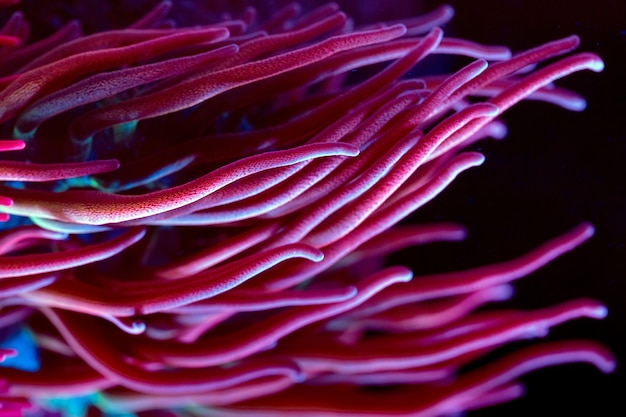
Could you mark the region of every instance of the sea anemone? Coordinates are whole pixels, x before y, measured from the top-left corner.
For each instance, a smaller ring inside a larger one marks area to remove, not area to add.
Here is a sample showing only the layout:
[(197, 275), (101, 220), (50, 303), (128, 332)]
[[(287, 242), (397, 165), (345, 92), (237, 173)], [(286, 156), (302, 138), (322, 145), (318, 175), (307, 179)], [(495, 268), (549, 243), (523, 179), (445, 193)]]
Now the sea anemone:
[[(513, 260), (455, 272), (416, 276), (404, 266), (388, 266), (387, 255), (418, 244), (464, 239), (465, 229), (455, 223), (407, 224), (398, 222), (440, 194), (461, 172), (481, 164), (484, 156), (467, 148), (480, 139), (504, 137), (506, 130), (498, 116), (522, 99), (541, 100), (578, 112), (586, 107), (583, 98), (551, 83), (579, 70), (602, 71), (602, 60), (592, 53), (572, 53), (580, 41), (573, 35), (512, 55), (508, 49), (444, 36), (441, 27), (454, 15), (446, 5), (419, 17), (359, 27), (332, 2), (307, 11), (294, 2), (266, 17), (252, 6), (218, 13), (202, 2), (181, 2), (168, 19), (173, 3), (165, 0), (131, 23), (67, 21), (49, 36), (29, 41), (30, 25), (19, 11), (9, 16), (0, 34), (0, 148), (8, 160), (0, 162), (0, 202), (6, 228), (0, 237), (1, 353), (4, 396), (0, 415), (63, 413), (217, 416), (250, 415), (313, 416), (446, 415), (505, 402), (522, 395), (519, 377), (535, 369), (570, 362), (589, 362), (605, 373), (614, 369), (614, 359), (604, 346), (588, 341), (563, 341), (532, 345), (504, 355), (492, 351), (513, 341), (544, 336), (551, 327), (576, 318), (603, 318), (608, 310), (596, 300), (578, 299), (537, 310), (499, 310), (482, 306), (512, 297), (511, 283), (582, 243), (594, 233), (586, 222)], [(465, 63), (448, 74), (431, 56), (461, 56)], [(89, 16), (106, 16), (105, 2), (95, 2)]]

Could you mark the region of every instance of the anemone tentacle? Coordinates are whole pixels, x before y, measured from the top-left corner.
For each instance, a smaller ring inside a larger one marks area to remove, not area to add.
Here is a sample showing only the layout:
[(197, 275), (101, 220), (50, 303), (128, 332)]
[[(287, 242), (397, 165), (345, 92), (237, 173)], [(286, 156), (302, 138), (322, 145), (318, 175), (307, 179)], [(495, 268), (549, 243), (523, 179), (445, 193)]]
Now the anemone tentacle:
[[(616, 362), (605, 348), (587, 340), (537, 344), (484, 364), (484, 356), (523, 339), (546, 337), (551, 328), (572, 320), (605, 318), (608, 310), (601, 302), (583, 297), (534, 310), (506, 309), (516, 281), (582, 244), (595, 232), (586, 222), (514, 259), (464, 270), (418, 276), (404, 266), (387, 266), (389, 254), (415, 245), (464, 239), (469, 232), (456, 223), (402, 224), (403, 220), (439, 195), (462, 173), (483, 163), (485, 156), (468, 148), (478, 140), (505, 137), (506, 128), (498, 116), (521, 100), (541, 100), (576, 112), (585, 109), (585, 98), (554, 85), (561, 78), (582, 70), (603, 71), (603, 62), (594, 53), (572, 53), (581, 42), (575, 34), (514, 54), (507, 47), (448, 37), (440, 26), (448, 23), (455, 11), (444, 5), (422, 16), (360, 27), (333, 2), (309, 11), (293, 2), (264, 19), (264, 11), (250, 7), (211, 13), (208, 2), (154, 1), (152, 8), (97, 32), (76, 20), (56, 22), (53, 34), (30, 36), (38, 21), (30, 11), (8, 15), (0, 32), (0, 147), (0, 217), (6, 229), (0, 236), (0, 415), (179, 416), (444, 416), (509, 401), (524, 394), (518, 378), (535, 369), (572, 362), (588, 362), (603, 372), (612, 372)], [(463, 64), (455, 68), (447, 56), (461, 56)], [(0, 7), (16, 4), (17, 0), (0, 0)], [(446, 68), (430, 64), (443, 56)]]

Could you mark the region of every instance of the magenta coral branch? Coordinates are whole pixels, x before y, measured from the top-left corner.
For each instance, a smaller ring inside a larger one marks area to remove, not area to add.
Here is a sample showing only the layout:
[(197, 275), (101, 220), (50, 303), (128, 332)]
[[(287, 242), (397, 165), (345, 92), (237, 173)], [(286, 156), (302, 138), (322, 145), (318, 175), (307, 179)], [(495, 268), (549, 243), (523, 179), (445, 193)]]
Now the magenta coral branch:
[(20, 43), (20, 39), (14, 36), (0, 35), (0, 47), (7, 47), (5, 46), (11, 47), (15, 47), (19, 45)]
[(356, 307), (372, 296), (388, 286), (401, 282), (406, 282), (412, 278), (412, 273), (405, 268), (397, 267), (384, 270), (366, 279), (356, 287), (357, 291), (355, 296), (341, 302), (316, 306), (293, 307), (283, 313), (272, 316), (238, 332), (222, 337), (213, 337), (207, 342), (199, 341), (192, 345), (182, 346), (178, 344), (161, 344), (157, 346), (150, 344), (139, 343), (136, 348), (141, 354), (174, 366), (190, 367), (207, 366), (212, 366), (241, 359), (264, 349), (274, 344), (281, 338), (312, 323), (329, 318)]
[(577, 36), (571, 36), (559, 40), (548, 43), (516, 55), (511, 59), (491, 65), (481, 74), (475, 78), (469, 81), (461, 88), (454, 92), (454, 94), (448, 98), (448, 102), (453, 102), (465, 96), (480, 87), (487, 85), (496, 80), (520, 70), (526, 66), (539, 62), (554, 56), (566, 53), (574, 49), (579, 45), (580, 41)]
[(476, 104), (465, 109), (449, 118), (443, 123), (434, 128), (424, 137), (420, 140), (416, 146), (399, 160), (381, 182), (374, 185), (364, 193), (363, 198), (345, 205), (332, 217), (325, 222), (327, 226), (320, 232), (310, 234), (303, 240), (323, 247), (344, 236), (356, 227), (384, 202), (401, 184), (405, 182), (428, 157), (431, 152), (450, 135), (472, 120), (495, 114), (498, 109), (480, 104)]
[(96, 290), (93, 285), (67, 278), (47, 288), (24, 295), (26, 299), (51, 306), (103, 316), (111, 316), (126, 317), (140, 314), (144, 315), (164, 311), (216, 296), (232, 289), (253, 278), (264, 271), (271, 270), (274, 266), (287, 260), (299, 258), (305, 259), (309, 262), (321, 262), (324, 254), (317, 249), (303, 244), (292, 244), (256, 254), (247, 257), (204, 272), (185, 279), (170, 281), (162, 281), (157, 287), (150, 281), (129, 283), (120, 287), (122, 291), (100, 289)]
[(274, 293), (251, 291), (230, 291), (210, 299), (167, 310), (168, 313), (185, 314), (206, 314), (217, 313), (226, 310), (230, 310), (234, 312), (258, 311), (291, 306), (307, 306), (321, 304), (337, 303), (355, 297), (358, 288), (351, 286), (343, 288), (298, 291), (292, 290), (285, 290)]
[(77, 38), (81, 33), (81, 27), (79, 21), (71, 21), (62, 27), (50, 36), (39, 41), (22, 47), (13, 51), (4, 58), (2, 68), (0, 68), (0, 73), (5, 74), (20, 73), (22, 67), (32, 60), (52, 50), (59, 45)]
[(6, 151), (19, 150), (24, 149), (25, 145), (26, 145), (24, 141), (20, 140), (0, 140), (0, 151)]
[(381, 370), (391, 370), (434, 365), (469, 353), (496, 346), (509, 341), (545, 335), (549, 328), (575, 318), (586, 317), (599, 319), (606, 317), (606, 308), (599, 303), (587, 300), (577, 300), (547, 309), (520, 313), (513, 319), (477, 330), (469, 334), (464, 334), (444, 340), (426, 344), (420, 343), (423, 336), (418, 333), (409, 333), (392, 337), (388, 335), (372, 340), (361, 340), (358, 349), (329, 341), (312, 349), (306, 344), (300, 344), (296, 347), (288, 343), (277, 350), (282, 354), (294, 358), (306, 371), (344, 373), (373, 372)]
[(308, 11), (305, 15), (299, 14), (297, 19), (290, 22), (290, 28), (295, 29), (299, 29), (306, 26), (318, 21), (326, 18), (340, 11), (339, 5), (333, 2), (329, 2), (323, 4), (320, 6)]
[(467, 235), (466, 229), (457, 224), (449, 223), (434, 223), (436, 224), (414, 225), (399, 225), (382, 233), (366, 242), (355, 250), (346, 260), (354, 262), (367, 256), (384, 256), (394, 252), (411, 246), (440, 241), (459, 241), (464, 239)]
[(48, 361), (44, 361), (42, 369), (35, 373), (9, 368), (3, 368), (3, 376), (10, 382), (10, 394), (15, 395), (44, 397), (49, 396), (72, 396), (87, 395), (95, 391), (110, 388), (115, 384), (76, 358), (69, 358), (61, 356), (57, 356)]
[(357, 330), (361, 332), (366, 329), (381, 330), (388, 332), (402, 332), (434, 328), (443, 326), (467, 316), (470, 312), (484, 304), (495, 301), (502, 301), (511, 298), (513, 291), (510, 286), (496, 286), (477, 291), (464, 296), (429, 304), (416, 313), (413, 306), (404, 305), (352, 322), (347, 330), (351, 332)]
[(274, 11), (274, 14), (261, 23), (259, 29), (269, 33), (285, 31), (286, 29), (286, 24), (298, 16), (302, 10), (302, 6), (296, 2), (291, 2)]
[(350, 386), (325, 386), (309, 387), (297, 386), (274, 395), (233, 405), (228, 409), (224, 409), (224, 415), (233, 416), (245, 415), (254, 409), (256, 415), (264, 417), (272, 416), (279, 409), (282, 415), (291, 416), (322, 417), (330, 412), (339, 416), (360, 416), (373, 417), (379, 414), (418, 417), (433, 417), (464, 410), (468, 401), (476, 401), (482, 396), (517, 379), (527, 373), (541, 368), (568, 363), (582, 362), (591, 364), (604, 372), (610, 372), (615, 366), (614, 358), (606, 349), (596, 343), (579, 341), (557, 342), (527, 348), (496, 361), (482, 369), (478, 369), (460, 377), (453, 383), (430, 388), (427, 396), (416, 396), (414, 389), (408, 386), (383, 395), (365, 393)]
[[(34, 69), (58, 62), (64, 62), (65, 59), (74, 56), (85, 56), (81, 54), (103, 50), (121, 48), (155, 40), (159, 38), (165, 37), (187, 32), (194, 32), (194, 29), (183, 28), (185, 29), (133, 29), (113, 30), (80, 37), (60, 45), (43, 55), (33, 60), (25, 67), (20, 69), (20, 72), (29, 72)], [(212, 28), (203, 28), (210, 33), (216, 35), (218, 39), (229, 33), (224, 29), (225, 23), (224, 26)]]
[(320, 36), (326, 32), (335, 29), (339, 29), (345, 24), (346, 18), (345, 14), (341, 13), (336, 13), (318, 21), (312, 22), (310, 25), (297, 30), (256, 38), (249, 41), (241, 45), (241, 49), (239, 54), (223, 61), (216, 68), (216, 70), (226, 69), (252, 60), (260, 56), (267, 55), (287, 49)]
[(133, 390), (155, 394), (187, 394), (226, 388), (242, 383), (267, 376), (277, 375), (290, 377), (295, 380), (299, 379), (299, 370), (293, 362), (284, 359), (270, 360), (247, 360), (231, 367), (218, 367), (201, 369), (152, 371), (147, 371), (131, 366), (112, 349), (110, 344), (103, 338), (104, 334), (96, 335), (88, 333), (90, 319), (84, 316), (78, 316), (74, 313), (60, 311), (46, 310), (46, 315), (52, 322), (75, 352), (94, 369), (109, 379)]
[[(383, 166), (372, 165), (370, 169), (353, 181), (348, 187), (344, 187), (341, 193), (336, 193), (332, 197), (320, 200), (314, 210), (309, 210), (304, 218), (299, 219), (299, 225), (306, 225), (306, 229), (301, 227), (294, 238), (304, 240), (321, 247), (329, 244), (347, 234), (386, 200), (422, 163), (428, 156), (428, 148), (434, 148), (461, 125), (476, 117), (482, 117), (495, 112), (495, 108), (483, 107), (470, 107), (457, 115), (446, 120), (447, 126), (433, 129), (427, 136), (418, 140), (415, 146), (409, 141), (404, 145), (413, 146), (411, 150), (402, 155), (395, 161), (389, 161), (381, 160)], [(380, 170), (379, 175), (386, 174), (381, 181), (377, 181), (376, 176), (368, 175), (372, 170), (374, 175), (376, 170)], [(318, 224), (323, 232), (310, 233)], [(361, 194), (363, 198), (357, 199)], [(334, 212), (334, 216), (328, 217)], [(329, 240), (331, 234), (333, 240)]]
[(0, 258), (0, 278), (7, 278), (18, 277), (62, 270), (99, 261), (114, 256), (138, 241), (144, 236), (146, 230), (139, 228), (134, 228), (119, 237), (107, 242), (61, 252), (30, 255), (24, 255), (5, 257)]
[(180, 33), (176, 33), (128, 46), (81, 53), (47, 65), (33, 69), (24, 73), (16, 80), (6, 88), (0, 92), (0, 120), (6, 120), (15, 115), (34, 99), (63, 87), (82, 76), (93, 72), (100, 71), (136, 61), (140, 59), (146, 59), (159, 55), (186, 45), (226, 38), (230, 34), (224, 29), (207, 29), (203, 30), (192, 30)]
[(73, 108), (95, 102), (113, 96), (126, 90), (168, 77), (186, 73), (193, 70), (204, 68), (211, 63), (237, 53), (237, 45), (231, 45), (190, 57), (182, 57), (146, 65), (98, 74), (47, 95), (32, 104), (21, 113), (16, 122), (17, 136), (31, 134), (44, 121), (56, 115)]
[(250, 230), (218, 244), (207, 248), (191, 256), (179, 259), (175, 262), (167, 265), (159, 269), (156, 273), (157, 276), (168, 279), (175, 279), (187, 277), (195, 274), (230, 258), (269, 238), (277, 231), (279, 226), (278, 222), (270, 222), (251, 229)]
[(379, 296), (374, 298), (372, 302), (354, 310), (350, 315), (355, 317), (371, 315), (401, 305), (434, 299), (470, 293), (475, 291), (509, 283), (538, 269), (559, 256), (574, 249), (592, 236), (594, 231), (593, 227), (589, 224), (582, 224), (567, 233), (543, 244), (526, 254), (518, 258), (504, 262), (461, 271), (420, 277), (396, 289), (389, 289)]
[(58, 273), (56, 274), (42, 274), (11, 278), (5, 278), (0, 281), (0, 297), (7, 298), (28, 293), (47, 286), (55, 282), (58, 278)]
[(406, 196), (391, 206), (387, 207), (371, 216), (347, 235), (324, 248), (325, 259), (314, 267), (305, 269), (300, 265), (293, 265), (279, 276), (270, 278), (265, 285), (265, 289), (272, 290), (287, 288), (296, 285), (328, 267), (371, 238), (394, 225), (416, 209), (432, 199), (443, 190), (462, 172), (472, 167), (480, 165), (485, 159), (482, 155), (474, 153), (464, 153), (454, 159), (434, 178), (425, 186)]
[[(454, 9), (448, 5), (442, 5), (431, 11), (419, 16), (409, 19), (404, 19), (401, 21), (407, 28), (407, 32), (406, 36), (412, 36), (425, 33), (436, 27), (441, 26), (449, 22), (454, 17)], [(394, 22), (387, 22), (388, 25)]]
[[(185, 222), (204, 225), (229, 223), (263, 215), (292, 201), (316, 185), (326, 174), (327, 170), (320, 169), (319, 165), (310, 170), (305, 169), (293, 176), (288, 181), (284, 181), (267, 192), (238, 203), (213, 208), (179, 218), (173, 220), (179, 224)], [(369, 184), (376, 183), (386, 172), (389, 166), (396, 164), (417, 142), (417, 138), (413, 137), (395, 144), (378, 162), (372, 164), (368, 171), (359, 177), (358, 181), (353, 182), (351, 187), (346, 187), (346, 193), (350, 194), (339, 204), (344, 205), (348, 201), (358, 197), (358, 191), (363, 191)], [(314, 215), (310, 216), (322, 221), (324, 217)], [(290, 240), (297, 241), (298, 237)], [(353, 188), (359, 190), (354, 192)]]
[(181, 396), (177, 395), (159, 395), (157, 399), (153, 395), (139, 393), (129, 390), (123, 392), (107, 393), (104, 397), (119, 408), (133, 412), (149, 411), (157, 407), (164, 409), (170, 409), (184, 407), (190, 402), (196, 405), (214, 406), (227, 405), (280, 392), (296, 384), (291, 378), (282, 376), (270, 376), (243, 383), (229, 388), (214, 390), (198, 394)]
[(153, 9), (148, 12), (141, 18), (128, 27), (129, 29), (133, 29), (152, 28), (168, 15), (171, 10), (173, 5), (172, 1), (168, 0), (162, 0), (153, 7)]
[(45, 164), (28, 163), (15, 161), (0, 161), (0, 180), (5, 181), (21, 181), (36, 182), (51, 181), (72, 178), (113, 171), (119, 167), (119, 162), (116, 160), (99, 160), (73, 163)]
[[(0, 31), (2, 34), (9, 35), (17, 35), (22, 32), (26, 24), (24, 21), (24, 14), (18, 11), (11, 14), (11, 15), (4, 25)], [(1, 7), (4, 4), (0, 4)]]
[[(443, 34), (441, 30), (435, 29), (418, 43), (411, 41), (406, 50), (406, 54), (380, 73), (335, 98), (284, 124), (264, 129), (234, 134), (196, 138), (178, 147), (162, 153), (167, 162), (186, 157), (208, 161), (228, 159), (268, 145), (269, 137), (278, 144), (290, 144), (315, 131), (323, 121), (334, 121), (326, 130), (330, 131), (335, 130), (332, 137), (345, 134), (366, 116), (355, 110), (339, 120), (333, 119), (347, 108), (351, 108), (360, 103), (359, 107), (368, 112), (371, 107), (376, 108), (379, 104), (376, 98), (381, 89), (391, 84), (429, 54), (440, 42)], [(265, 84), (255, 83), (253, 93), (246, 95), (244, 99), (280, 88), (285, 84), (298, 79), (298, 71), (306, 69), (303, 75), (315, 74), (319, 71), (327, 71), (332, 57), (321, 62), (322, 66), (317, 70), (314, 64), (298, 70), (290, 71), (288, 78), (275, 77), (265, 80)], [(397, 86), (381, 93), (380, 100), (389, 100), (401, 91), (400, 89), (418, 85), (419, 81), (414, 80), (401, 83), (404, 87)], [(152, 164), (143, 168), (151, 173), (155, 170), (162, 170), (162, 165), (156, 166)], [(135, 176), (142, 173), (141, 167), (134, 166), (133, 171), (125, 174)], [(379, 47), (374, 56), (388, 50)], [(320, 141), (330, 141), (332, 138), (320, 139)], [(215, 153), (215, 148), (219, 148), (219, 153)], [(211, 149), (210, 153), (201, 149)], [(273, 79), (278, 82), (269, 84)], [(238, 96), (238, 103), (243, 100)], [(344, 59), (338, 60), (341, 64)], [(367, 57), (372, 55), (368, 52)]]
[(397, 25), (391, 27), (372, 31), (338, 36), (304, 48), (259, 61), (192, 78), (165, 90), (127, 101), (121, 105), (112, 105), (100, 110), (96, 110), (78, 118), (71, 126), (73, 137), (83, 139), (107, 127), (133, 120), (141, 120), (166, 114), (191, 107), (230, 89), (292, 70), (321, 60), (341, 51), (365, 45), (387, 41), (403, 35), (407, 31), (403, 25)]
[(17, 214), (54, 219), (62, 221), (96, 225), (126, 221), (141, 218), (175, 209), (191, 203), (245, 176), (270, 169), (289, 165), (315, 158), (330, 156), (357, 156), (358, 150), (352, 146), (342, 143), (321, 143), (301, 146), (292, 150), (270, 152), (236, 161), (183, 185), (166, 190), (136, 196), (108, 194), (94, 191), (68, 191), (61, 194), (48, 192), (16, 190), (3, 187), (3, 193), (10, 197), (19, 195), (19, 203), (3, 210), (12, 214)]
[(488, 60), (499, 61), (508, 59), (511, 57), (511, 53), (508, 48), (499, 46), (487, 46), (483, 45), (463, 39), (445, 38), (436, 52), (444, 54), (463, 55), (475, 58), (480, 58)]

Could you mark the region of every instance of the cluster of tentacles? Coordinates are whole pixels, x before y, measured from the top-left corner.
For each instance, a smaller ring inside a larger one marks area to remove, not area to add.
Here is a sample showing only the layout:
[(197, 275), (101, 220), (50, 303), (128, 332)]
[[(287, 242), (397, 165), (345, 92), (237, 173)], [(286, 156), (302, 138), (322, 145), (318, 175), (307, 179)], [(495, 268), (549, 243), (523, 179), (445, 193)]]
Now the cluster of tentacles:
[[(511, 297), (511, 282), (585, 241), (594, 230), (586, 223), (514, 260), (469, 270), (416, 277), (406, 267), (386, 267), (384, 256), (399, 249), (427, 242), (463, 239), (464, 229), (456, 224), (396, 225), (399, 221), (435, 197), (460, 173), (483, 162), (482, 154), (461, 151), (475, 140), (504, 136), (505, 128), (496, 117), (522, 99), (545, 100), (576, 111), (584, 109), (584, 99), (551, 83), (579, 69), (602, 70), (602, 61), (590, 52), (554, 59), (577, 48), (576, 35), (511, 56), (508, 49), (444, 37), (441, 28), (453, 15), (448, 6), (400, 23), (358, 27), (331, 3), (304, 14), (293, 4), (260, 22), (253, 7), (209, 26), (177, 27), (167, 17), (172, 2), (163, 1), (130, 27), (84, 35), (78, 23), (71, 21), (47, 38), (28, 42), (29, 25), (22, 14), (15, 12), (0, 31), (0, 146), (8, 160), (0, 161), (0, 203), (7, 227), (0, 237), (0, 317), (3, 391), (0, 416), (19, 415), (21, 408), (71, 410), (73, 414), (170, 412), (179, 415), (276, 415), (442, 415), (508, 401), (521, 395), (520, 375), (541, 367), (569, 362), (590, 362), (607, 373), (613, 366), (612, 355), (596, 343), (579, 341), (538, 344), (466, 373), (457, 371), (507, 342), (545, 335), (550, 327), (578, 317), (602, 318), (607, 310), (597, 301), (581, 299), (535, 311), (477, 309), (485, 304)], [(432, 54), (469, 56), (467, 65), (450, 74), (429, 74), (421, 61)]]

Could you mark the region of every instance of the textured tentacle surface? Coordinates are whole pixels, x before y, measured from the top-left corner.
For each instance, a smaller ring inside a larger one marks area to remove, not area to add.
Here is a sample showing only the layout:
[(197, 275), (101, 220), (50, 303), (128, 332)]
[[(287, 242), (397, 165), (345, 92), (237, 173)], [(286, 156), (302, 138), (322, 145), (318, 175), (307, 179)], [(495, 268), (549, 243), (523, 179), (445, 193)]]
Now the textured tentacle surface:
[[(571, 320), (602, 319), (608, 312), (599, 301), (583, 298), (533, 310), (504, 309), (517, 281), (591, 238), (595, 229), (586, 222), (513, 260), (463, 270), (417, 276), (404, 266), (387, 266), (388, 254), (431, 242), (463, 240), (470, 231), (448, 221), (423, 225), (397, 224), (444, 191), (460, 174), (483, 163), (485, 155), (464, 148), (487, 137), (502, 138), (507, 130), (497, 117), (521, 100), (541, 100), (578, 112), (586, 106), (583, 97), (554, 85), (561, 78), (580, 70), (602, 71), (602, 60), (591, 53), (570, 54), (580, 43), (575, 35), (512, 54), (508, 48), (448, 37), (440, 27), (453, 17), (453, 8), (444, 5), (422, 16), (360, 27), (332, 2), (309, 11), (293, 2), (264, 19), (264, 9), (208, 11), (203, 3), (162, 0), (118, 24), (96, 31), (75, 21), (56, 22), (56, 32), (31, 37), (30, 13), (7, 15), (0, 32), (0, 218), (5, 221), (0, 238), (0, 416), (30, 415), (180, 417), (219, 416), (443, 416), (514, 400), (523, 394), (519, 377), (536, 369), (573, 362), (586, 362), (607, 373), (615, 366), (610, 352), (595, 343), (583, 341), (538, 343), (498, 358), (498, 348), (524, 339), (545, 337), (551, 328)], [(430, 59), (461, 55), (465, 65), (435, 65)]]

